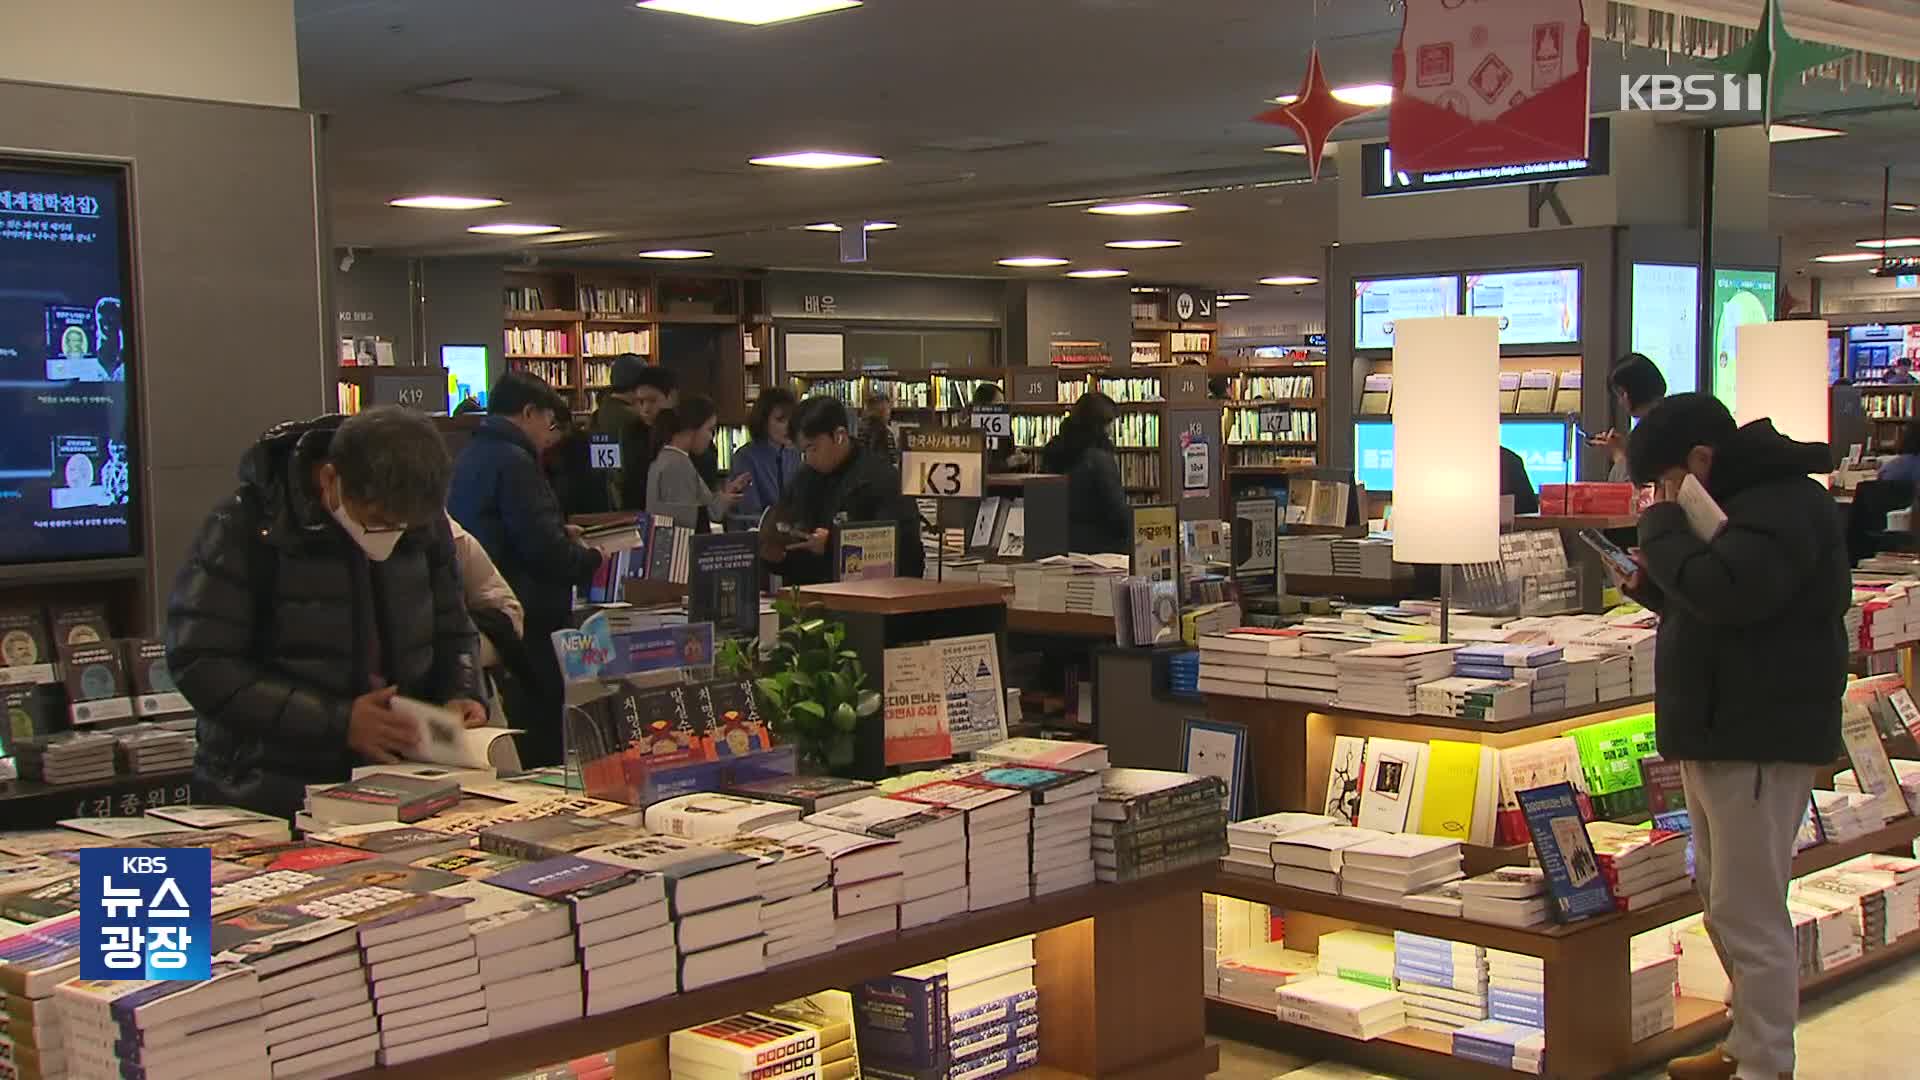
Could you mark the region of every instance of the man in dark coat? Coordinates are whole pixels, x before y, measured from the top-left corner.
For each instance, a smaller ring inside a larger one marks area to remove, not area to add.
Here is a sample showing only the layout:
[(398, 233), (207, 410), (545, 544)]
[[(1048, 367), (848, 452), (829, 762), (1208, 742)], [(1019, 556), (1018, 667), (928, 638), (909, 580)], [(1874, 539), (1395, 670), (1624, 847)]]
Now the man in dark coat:
[(880, 452), (867, 449), (849, 435), (847, 409), (837, 398), (811, 397), (800, 403), (791, 424), (803, 463), (774, 513), (798, 534), (789, 545), (770, 544), (762, 551), (770, 556), (771, 567), (788, 584), (817, 584), (835, 580), (829, 552), (831, 531), (836, 524), (892, 521), (896, 523), (895, 574), (899, 577), (919, 577), (923, 574), (925, 553), (921, 537), (918, 510), (914, 500), (902, 494), (900, 471)]
[(477, 638), (465, 609), (444, 502), (450, 468), (445, 447), (430, 420), (392, 407), (278, 426), (267, 433), (242, 460), (238, 493), (211, 513), (176, 581), (168, 603), (166, 637), (169, 666), (181, 691), (200, 715), (196, 779), (211, 790), (212, 799), (290, 817), (302, 807), (305, 784), (347, 781), (354, 765), (392, 762), (415, 745), (417, 730), (387, 706), (395, 693), (452, 706), (473, 726), (484, 724)]
[(551, 641), (552, 633), (570, 626), (574, 586), (589, 584), (602, 559), (599, 552), (581, 542), (567, 524), (562, 509), (539, 464), (539, 455), (560, 438), (559, 417), (565, 414), (565, 403), (545, 382), (525, 372), (510, 372), (498, 381), (489, 393), (489, 413), (455, 462), (449, 500), (449, 513), (480, 542), (525, 608), (525, 637), (534, 685), (531, 689), (533, 715), (509, 717), (527, 733), (517, 740), (522, 763), (530, 767), (560, 763), (563, 754), (562, 719), (565, 687)]
[[(1843, 624), (1852, 590), (1842, 522), (1829, 492), (1810, 476), (1833, 468), (1829, 446), (1788, 440), (1765, 419), (1738, 428), (1723, 404), (1705, 394), (1669, 396), (1645, 417), (1628, 444), (1633, 479), (1656, 486), (1656, 502), (1640, 517), (1639, 573), (1626, 583), (1629, 592), (1661, 614), (1656, 659), (1657, 740), (1661, 757), (1681, 762), (1694, 840), (1696, 886), (1703, 898), (1706, 928), (1733, 986), (1732, 1027), (1724, 1047), (1670, 1064), (1670, 1075), (1681, 1080), (1791, 1076), (1799, 992), (1794, 929), (1785, 898), (1798, 832), (1808, 807), (1815, 771), (1841, 755), (1841, 715), (1849, 649)], [(1716, 527), (1715, 503), (1726, 516)]]

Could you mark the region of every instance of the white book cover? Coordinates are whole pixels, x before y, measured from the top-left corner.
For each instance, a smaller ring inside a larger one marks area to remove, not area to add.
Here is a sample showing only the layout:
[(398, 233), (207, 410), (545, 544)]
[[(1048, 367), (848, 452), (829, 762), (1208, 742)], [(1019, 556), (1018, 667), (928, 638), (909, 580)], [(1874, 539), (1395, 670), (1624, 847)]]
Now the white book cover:
[(1361, 801), (1360, 795), (1365, 763), (1366, 739), (1358, 736), (1339, 735), (1335, 737), (1331, 758), (1324, 810), (1324, 815), (1352, 824), (1357, 820)]
[(1495, 840), (1496, 813), (1498, 806), (1498, 771), (1500, 750), (1484, 745), (1480, 752), (1480, 762), (1476, 780), (1473, 817), (1467, 842), (1476, 846), (1491, 846)]
[(1416, 864), (1432, 860), (1444, 854), (1458, 854), (1461, 848), (1458, 841), (1420, 834), (1398, 833), (1372, 840), (1346, 849), (1343, 856), (1343, 863), (1370, 866), (1377, 869), (1396, 869), (1396, 864)]
[(695, 793), (667, 799), (647, 807), (644, 814), (645, 826), (652, 831), (697, 840), (720, 838), (756, 831), (767, 826), (800, 820), (800, 809), (795, 806), (718, 793)]
[(1369, 740), (1360, 796), (1359, 826), (1389, 832), (1400, 832), (1406, 830), (1409, 820), (1417, 820), (1418, 808), (1414, 801), (1423, 788), (1420, 778), (1429, 747), (1424, 743), (1376, 737)]

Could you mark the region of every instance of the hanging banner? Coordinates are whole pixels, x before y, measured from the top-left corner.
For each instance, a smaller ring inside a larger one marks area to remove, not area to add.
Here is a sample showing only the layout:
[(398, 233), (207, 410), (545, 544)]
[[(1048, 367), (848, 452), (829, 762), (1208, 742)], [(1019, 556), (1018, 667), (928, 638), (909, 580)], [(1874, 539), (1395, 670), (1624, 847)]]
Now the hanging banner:
[(1390, 116), (1390, 139), (1396, 168), (1412, 171), (1471, 169), (1587, 158), (1588, 138), (1590, 36), (1580, 0), (1406, 0), (1401, 42), (1395, 53), (1396, 90)]

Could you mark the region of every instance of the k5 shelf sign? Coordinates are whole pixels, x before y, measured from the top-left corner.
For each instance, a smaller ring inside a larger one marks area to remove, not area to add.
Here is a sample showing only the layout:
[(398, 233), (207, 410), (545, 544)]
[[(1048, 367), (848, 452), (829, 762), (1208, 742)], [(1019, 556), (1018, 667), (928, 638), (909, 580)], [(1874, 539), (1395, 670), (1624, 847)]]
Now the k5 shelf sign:
[(943, 498), (981, 498), (984, 492), (986, 434), (980, 431), (941, 429), (906, 432), (902, 455), (902, 473), (903, 493), (909, 496)]

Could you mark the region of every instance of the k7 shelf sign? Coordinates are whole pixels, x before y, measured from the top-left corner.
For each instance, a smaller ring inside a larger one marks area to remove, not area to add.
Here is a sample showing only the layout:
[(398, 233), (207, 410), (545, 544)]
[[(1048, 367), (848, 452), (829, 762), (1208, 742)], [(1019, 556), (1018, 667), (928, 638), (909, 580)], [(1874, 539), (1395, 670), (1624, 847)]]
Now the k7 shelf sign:
[(980, 498), (984, 492), (986, 436), (983, 432), (957, 429), (934, 429), (905, 432), (901, 471), (904, 494), (916, 497), (954, 498)]

